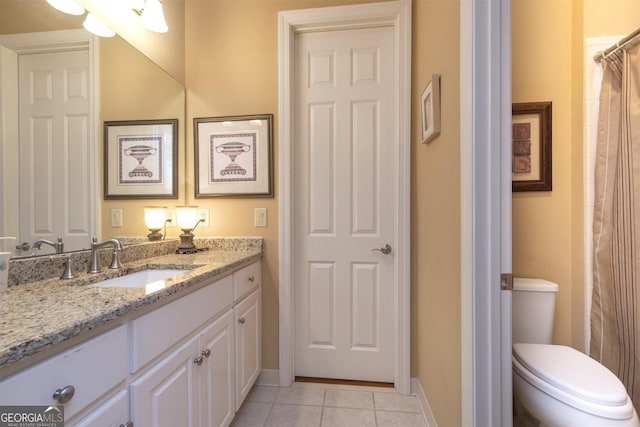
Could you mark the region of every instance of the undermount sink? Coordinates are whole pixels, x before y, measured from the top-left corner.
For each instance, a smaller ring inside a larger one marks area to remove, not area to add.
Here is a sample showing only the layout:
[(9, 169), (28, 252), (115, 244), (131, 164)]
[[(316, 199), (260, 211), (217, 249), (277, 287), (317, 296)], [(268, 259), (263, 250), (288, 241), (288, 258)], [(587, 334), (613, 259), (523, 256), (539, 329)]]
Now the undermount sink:
[(90, 286), (97, 287), (144, 288), (143, 287), (147, 288), (147, 291), (154, 291), (163, 288), (165, 284), (164, 280), (170, 278), (177, 276), (190, 270), (178, 269), (146, 269), (110, 279), (98, 282)]

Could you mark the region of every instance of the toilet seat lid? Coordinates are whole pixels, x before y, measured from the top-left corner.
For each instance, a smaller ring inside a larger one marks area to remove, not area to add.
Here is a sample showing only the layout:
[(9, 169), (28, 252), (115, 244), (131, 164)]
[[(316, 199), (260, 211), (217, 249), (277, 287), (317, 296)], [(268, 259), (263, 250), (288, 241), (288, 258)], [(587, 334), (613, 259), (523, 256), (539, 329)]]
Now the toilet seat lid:
[(581, 352), (567, 346), (540, 344), (518, 343), (513, 345), (513, 356), (530, 372), (547, 383), (575, 397), (595, 404), (607, 406), (621, 406), (626, 404), (628, 400), (627, 392), (623, 384), (610, 370)]

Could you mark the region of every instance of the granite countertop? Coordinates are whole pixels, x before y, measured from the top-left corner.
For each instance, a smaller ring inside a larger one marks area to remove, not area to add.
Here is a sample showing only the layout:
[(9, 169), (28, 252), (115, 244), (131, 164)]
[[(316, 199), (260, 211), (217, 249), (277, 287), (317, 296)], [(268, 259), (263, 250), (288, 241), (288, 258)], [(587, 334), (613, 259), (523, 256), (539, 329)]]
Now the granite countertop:
[[(39, 352), (126, 316), (135, 317), (135, 311), (154, 308), (174, 299), (241, 267), (259, 260), (262, 255), (262, 248), (250, 248), (246, 250), (210, 250), (191, 255), (164, 255), (126, 263), (120, 270), (105, 270), (98, 274), (83, 273), (71, 280), (49, 279), (13, 286), (0, 295), (0, 373), (11, 365)], [(164, 280), (166, 286), (147, 295), (145, 288), (105, 288), (89, 286), (95, 282), (147, 268), (166, 268), (189, 269), (183, 274)]]

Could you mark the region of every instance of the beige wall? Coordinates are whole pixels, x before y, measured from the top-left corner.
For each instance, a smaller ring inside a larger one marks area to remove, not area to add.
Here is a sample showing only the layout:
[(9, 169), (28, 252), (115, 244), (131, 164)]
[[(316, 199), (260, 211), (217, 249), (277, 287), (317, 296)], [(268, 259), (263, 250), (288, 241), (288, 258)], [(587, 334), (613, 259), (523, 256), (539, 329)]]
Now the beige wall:
[(581, 141), (574, 139), (571, 123), (572, 117), (572, 0), (539, 1), (513, 0), (512, 5), (512, 102), (532, 102), (549, 101), (553, 102), (552, 162), (553, 192), (539, 192), (513, 193), (513, 272), (515, 276), (528, 277), (539, 277), (558, 283), (560, 287), (557, 300), (554, 335), (554, 343), (572, 345), (572, 289), (574, 277), (572, 262), (573, 247), (572, 224), (574, 217), (583, 213), (574, 211), (572, 204), (573, 191), (581, 192), (582, 181), (575, 182), (572, 170), (575, 166), (572, 154), (572, 145)]
[(82, 17), (74, 16), (62, 13), (49, 6), (45, 1), (35, 0), (0, 0), (0, 34), (9, 34), (82, 28)]
[(582, 0), (584, 7), (584, 37), (593, 37), (613, 35), (627, 35), (634, 31), (640, 27), (640, 2), (633, 0)]
[[(439, 426), (461, 426), (461, 365), (460, 206), (459, 35), (459, 1), (413, 0), (413, 91), (412, 203), (412, 322), (412, 376), (419, 377)], [(441, 135), (427, 145), (421, 143), (420, 100), (422, 91), (433, 73), (441, 73), (442, 110)]]
[(512, 5), (513, 53), (513, 102), (553, 101), (553, 191), (546, 193), (513, 193), (513, 270), (515, 275), (545, 278), (560, 284), (555, 320), (554, 342), (584, 349), (584, 229), (583, 210), (584, 202), (583, 179), (583, 57), (584, 39), (588, 37), (629, 34), (640, 26), (640, 3), (634, 0), (565, 0), (547, 1), (513, 0)]
[[(102, 222), (101, 227), (102, 239), (120, 236), (145, 236), (148, 232), (144, 224), (143, 207), (152, 205), (173, 207), (178, 204), (184, 204), (185, 196), (185, 90), (179, 83), (120, 37), (98, 39), (100, 59), (100, 122), (102, 126), (105, 121), (167, 119), (178, 119), (178, 199), (104, 200), (101, 205)], [(123, 228), (111, 228), (110, 214), (111, 209), (123, 209)], [(173, 225), (167, 228), (167, 236), (172, 237), (179, 235), (179, 229)], [(100, 144), (99, 157), (103, 158), (104, 134), (101, 126), (99, 137)], [(100, 177), (104, 176), (101, 163)]]
[[(459, 127), (459, 53), (459, 4), (458, 0), (442, 1), (413, 0), (413, 106), (418, 108), (422, 91), (432, 73), (442, 73), (443, 106), (442, 135), (428, 146), (420, 144), (419, 113), (414, 111), (412, 162), (412, 222), (414, 238), (412, 242), (412, 302), (411, 335), (412, 375), (420, 378), (440, 425), (459, 425), (461, 421), (460, 393), (460, 326)], [(186, 58), (187, 118), (277, 112), (277, 11), (368, 2), (370, 0), (272, 0), (203, 0), (186, 3)], [(278, 368), (278, 261), (277, 192), (274, 199), (198, 199), (198, 205), (210, 207), (219, 222), (212, 232), (219, 235), (247, 234), (264, 236), (266, 244), (263, 287), (263, 363), (265, 368)], [(269, 211), (269, 227), (260, 230), (253, 227), (253, 211), (254, 207), (267, 207)], [(187, 169), (187, 195), (193, 195), (193, 170), (190, 159)], [(192, 146), (188, 144), (187, 160), (193, 157)], [(193, 139), (193, 131), (188, 127), (187, 142)], [(432, 40), (448, 40), (433, 44)]]

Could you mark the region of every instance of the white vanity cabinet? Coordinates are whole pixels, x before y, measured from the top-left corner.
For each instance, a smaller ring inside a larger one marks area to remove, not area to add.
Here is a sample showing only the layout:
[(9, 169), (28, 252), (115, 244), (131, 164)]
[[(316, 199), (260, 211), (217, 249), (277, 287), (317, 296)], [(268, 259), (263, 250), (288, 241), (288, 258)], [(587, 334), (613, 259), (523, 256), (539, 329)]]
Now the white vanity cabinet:
[[(132, 372), (136, 375), (130, 386), (131, 404), (131, 417), (135, 426), (171, 427), (178, 426), (210, 427), (229, 426), (237, 410), (255, 381), (260, 370), (260, 263), (258, 262), (174, 302), (131, 321), (132, 353)], [(212, 319), (202, 324), (201, 319), (207, 316)], [(181, 335), (178, 330), (190, 332)], [(167, 334), (162, 334), (163, 328), (167, 330)]]
[(255, 263), (235, 272), (233, 278), (234, 286), (235, 343), (236, 373), (236, 386), (235, 407), (238, 411), (256, 380), (260, 372), (261, 366), (261, 289), (260, 285), (261, 279), (261, 263)]
[[(45, 360), (14, 375), (0, 381), (0, 405), (53, 405), (64, 404), (64, 416), (69, 425), (77, 425), (73, 420), (76, 415), (93, 407), (92, 414), (100, 414), (105, 418), (109, 418), (115, 426), (124, 425), (129, 419), (128, 402), (125, 381), (127, 376), (128, 358), (127, 329), (126, 325), (122, 325)], [(78, 425), (99, 425), (94, 423), (85, 424), (81, 421)], [(112, 399), (119, 401), (119, 405), (113, 403)]]
[(0, 381), (0, 405), (55, 405), (54, 392), (74, 395), (65, 404), (65, 425), (83, 427), (209, 427), (228, 426), (256, 380), (261, 367), (260, 261), (155, 309)]
[(87, 416), (76, 422), (65, 424), (74, 427), (126, 427), (129, 419), (129, 395), (127, 389), (119, 391), (93, 411)]
[(257, 289), (244, 299), (234, 307), (235, 323), (235, 344), (236, 366), (236, 412), (241, 406), (256, 380), (260, 372), (261, 366), (260, 299), (260, 289)]

